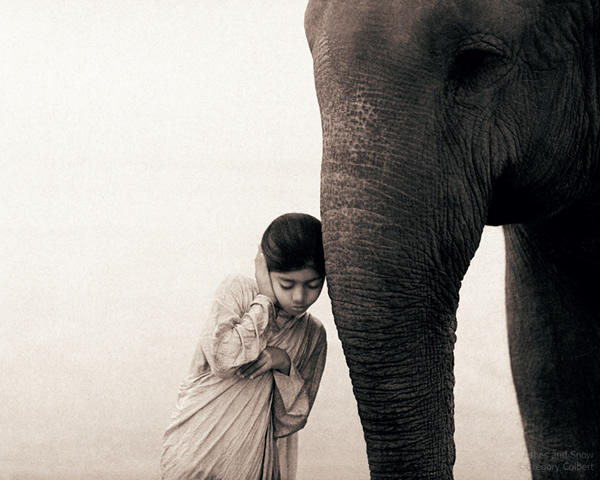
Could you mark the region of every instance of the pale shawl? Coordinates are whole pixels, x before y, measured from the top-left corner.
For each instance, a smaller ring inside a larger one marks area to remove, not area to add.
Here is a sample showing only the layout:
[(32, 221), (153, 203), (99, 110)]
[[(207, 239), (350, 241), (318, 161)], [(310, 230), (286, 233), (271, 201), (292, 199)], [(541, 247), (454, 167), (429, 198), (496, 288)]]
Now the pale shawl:
[[(165, 434), (161, 464), (162, 478), (166, 480), (294, 480), (297, 466), (297, 431), (304, 427), (315, 398), (324, 367), (326, 354), (326, 335), (322, 324), (308, 313), (295, 317), (275, 316), (275, 308), (267, 297), (259, 294), (255, 279), (235, 276), (226, 279), (217, 290), (207, 328), (200, 341), (188, 374), (180, 386), (177, 405)], [(291, 360), (289, 376), (276, 371), (270, 371), (254, 379), (239, 378), (235, 373), (238, 367), (256, 359), (267, 345), (285, 349)]]

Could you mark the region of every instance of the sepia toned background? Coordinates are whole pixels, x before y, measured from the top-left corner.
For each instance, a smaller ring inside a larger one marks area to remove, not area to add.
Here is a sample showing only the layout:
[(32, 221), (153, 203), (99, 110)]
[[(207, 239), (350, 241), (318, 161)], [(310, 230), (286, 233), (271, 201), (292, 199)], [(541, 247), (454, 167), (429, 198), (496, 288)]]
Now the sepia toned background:
[[(278, 214), (296, 210), (319, 216), (320, 121), (312, 76), (312, 65), (302, 26), (306, 1), (280, 0), (103, 0), (0, 0), (0, 480), (33, 479), (158, 479), (161, 438), (197, 340), (203, 315), (216, 284), (229, 272), (253, 273), (253, 258), (263, 230)], [(508, 360), (503, 303), (503, 242), (501, 229), (488, 227), (461, 290), (456, 351), (456, 479), (530, 479)], [(348, 374), (325, 293), (311, 311), (325, 323), (329, 341), (329, 357), (321, 388), (307, 427), (301, 432), (298, 480), (349, 480), (369, 478), (365, 449)]]

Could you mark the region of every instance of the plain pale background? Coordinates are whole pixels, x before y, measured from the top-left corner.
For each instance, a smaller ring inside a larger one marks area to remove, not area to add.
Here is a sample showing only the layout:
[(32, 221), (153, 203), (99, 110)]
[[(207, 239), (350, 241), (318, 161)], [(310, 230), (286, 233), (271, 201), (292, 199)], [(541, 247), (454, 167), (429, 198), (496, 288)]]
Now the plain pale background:
[[(312, 65), (303, 30), (304, 1), (21, 0), (0, 2), (0, 382), (0, 479), (157, 479), (162, 435), (197, 341), (202, 316), (216, 284), (229, 272), (253, 273), (253, 258), (263, 230), (275, 216), (293, 210), (319, 215), (320, 122), (312, 75)], [(509, 366), (503, 304), (503, 242), (501, 229), (488, 228), (461, 290), (456, 351), (456, 479), (530, 478)], [(365, 448), (349, 379), (325, 293), (312, 309), (328, 330), (329, 354), (321, 389), (307, 426), (300, 436), (299, 480), (350, 480), (368, 478)]]

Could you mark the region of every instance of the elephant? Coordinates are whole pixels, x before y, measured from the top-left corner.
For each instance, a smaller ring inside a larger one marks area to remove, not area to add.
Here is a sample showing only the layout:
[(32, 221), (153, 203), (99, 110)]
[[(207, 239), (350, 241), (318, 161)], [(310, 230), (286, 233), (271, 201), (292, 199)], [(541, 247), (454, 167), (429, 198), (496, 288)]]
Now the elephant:
[(533, 479), (600, 479), (600, 156), (600, 1), (590, 0), (309, 0), (304, 20), (322, 126), (321, 209), (329, 295), (336, 328), (346, 358), (364, 434), (371, 479), (451, 479), (456, 454), (454, 440), (454, 353), (460, 285), (486, 225), (502, 226), (506, 249), (506, 313), (511, 368)]

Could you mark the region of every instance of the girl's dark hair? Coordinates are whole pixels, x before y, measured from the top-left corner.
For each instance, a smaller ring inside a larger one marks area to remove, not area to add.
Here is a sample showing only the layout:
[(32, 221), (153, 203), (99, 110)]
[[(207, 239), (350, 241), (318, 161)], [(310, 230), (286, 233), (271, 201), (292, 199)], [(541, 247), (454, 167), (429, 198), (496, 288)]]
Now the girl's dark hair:
[(273, 221), (264, 232), (261, 243), (261, 247), (264, 254), (269, 271), (284, 272), (299, 270), (306, 268), (312, 268), (320, 275), (325, 276), (325, 268), (322, 238), (321, 222), (311, 215), (299, 213), (289, 213), (280, 216)]

